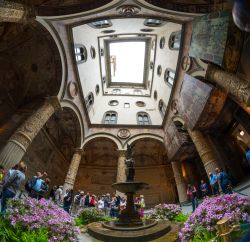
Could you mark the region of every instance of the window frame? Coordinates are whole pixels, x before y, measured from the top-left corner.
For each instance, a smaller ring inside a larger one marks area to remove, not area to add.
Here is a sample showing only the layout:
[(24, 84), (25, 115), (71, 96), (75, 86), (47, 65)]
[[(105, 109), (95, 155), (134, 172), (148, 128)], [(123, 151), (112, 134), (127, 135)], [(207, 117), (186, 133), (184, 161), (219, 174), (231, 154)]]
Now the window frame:
[[(162, 99), (160, 99), (158, 104), (158, 108), (163, 119), (164, 119), (166, 113), (167, 107), (165, 103)], [(162, 105), (159, 104), (162, 103)]]
[[(117, 124), (118, 117), (118, 113), (115, 111), (111, 110), (106, 112), (105, 112), (103, 116), (102, 123), (103, 124), (108, 125), (112, 125)], [(108, 123), (106, 123), (108, 114), (110, 117), (108, 121)], [(114, 122), (112, 122), (112, 117), (115, 117)]]
[[(85, 46), (81, 44), (74, 44), (74, 53), (75, 59), (77, 64), (80, 64), (86, 62), (88, 58), (87, 50)], [(80, 51), (81, 52), (77, 53), (76, 49), (79, 49)], [(78, 57), (82, 58), (79, 60), (77, 60), (77, 56)]]
[[(152, 124), (150, 116), (147, 112), (138, 112), (136, 115), (137, 125), (150, 125)], [(145, 123), (144, 117), (147, 117), (147, 122)], [(140, 122), (140, 118), (141, 116), (142, 120)]]
[[(108, 19), (102, 19), (94, 21), (90, 23), (89, 22), (89, 26), (93, 27), (91, 28), (100, 29), (107, 28), (112, 26), (112, 22)], [(101, 22), (104, 21), (102, 22), (107, 21), (107, 24), (98, 24), (98, 22)]]
[[(168, 45), (168, 46), (170, 50), (178, 50), (180, 49), (182, 34), (181, 29), (180, 31), (172, 32), (169, 38)], [(178, 45), (176, 48), (175, 44), (178, 43)], [(176, 36), (178, 36), (177, 40), (176, 41)]]
[[(164, 73), (164, 82), (170, 86), (171, 87), (174, 85), (176, 76), (175, 74), (177, 73), (172, 69), (170, 68), (166, 68), (165, 72)], [(167, 75), (168, 72), (173, 74), (175, 76), (173, 77), (170, 75), (169, 74)], [(171, 79), (172, 81), (172, 83), (168, 80)]]
[(91, 92), (86, 96), (85, 101), (85, 105), (87, 110), (90, 111), (90, 110), (94, 103), (94, 96), (92, 92)]

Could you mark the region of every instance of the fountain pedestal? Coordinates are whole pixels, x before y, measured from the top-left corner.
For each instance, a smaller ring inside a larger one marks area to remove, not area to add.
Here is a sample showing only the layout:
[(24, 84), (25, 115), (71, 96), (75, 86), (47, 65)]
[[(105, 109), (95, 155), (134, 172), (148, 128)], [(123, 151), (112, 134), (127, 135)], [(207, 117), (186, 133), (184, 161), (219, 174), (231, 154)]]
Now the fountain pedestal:
[(127, 198), (126, 209), (122, 211), (119, 216), (117, 221), (108, 222), (100, 223), (92, 223), (88, 225), (88, 233), (94, 237), (102, 241), (109, 242), (143, 242), (158, 238), (170, 231), (171, 227), (169, 221), (162, 221), (158, 222), (154, 220), (148, 220), (142, 221), (139, 214), (135, 209), (133, 198), (134, 194), (139, 190), (144, 188), (149, 184), (141, 182), (135, 182), (134, 179), (135, 171), (134, 166), (134, 162), (132, 158), (132, 147), (128, 145), (128, 152), (127, 159), (125, 163), (127, 167), (126, 172), (127, 181), (112, 184), (113, 188), (118, 191), (126, 194)]
[(148, 185), (148, 184), (140, 182), (124, 182), (122, 183), (113, 183), (112, 187), (121, 192), (126, 194), (127, 198), (126, 207), (121, 213), (118, 218), (119, 219), (115, 223), (116, 226), (122, 226), (135, 227), (139, 225), (140, 227), (143, 223), (141, 219), (139, 212), (135, 210), (135, 206), (134, 204), (133, 197), (136, 191), (139, 190), (143, 189), (144, 187)]

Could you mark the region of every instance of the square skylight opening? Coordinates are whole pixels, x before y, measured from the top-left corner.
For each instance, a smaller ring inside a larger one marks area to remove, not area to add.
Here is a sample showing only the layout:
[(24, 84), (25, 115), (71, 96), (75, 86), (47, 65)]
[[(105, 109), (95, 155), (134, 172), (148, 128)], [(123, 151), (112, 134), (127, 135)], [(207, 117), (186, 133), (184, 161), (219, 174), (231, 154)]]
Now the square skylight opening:
[(132, 88), (135, 86), (146, 88), (145, 80), (148, 75), (147, 70), (149, 68), (146, 68), (149, 62), (149, 56), (150, 54), (148, 50), (149, 43), (149, 39), (145, 38), (121, 38), (114, 40), (109, 40), (105, 41), (106, 55), (105, 54), (106, 62), (106, 70), (108, 81), (108, 86), (118, 86), (126, 86)]
[(130, 41), (126, 42), (118, 42), (110, 43), (109, 47), (110, 53), (110, 60), (111, 82), (120, 83), (130, 83), (143, 84), (144, 68), (145, 53), (145, 49), (146, 43), (143, 41), (137, 42)]

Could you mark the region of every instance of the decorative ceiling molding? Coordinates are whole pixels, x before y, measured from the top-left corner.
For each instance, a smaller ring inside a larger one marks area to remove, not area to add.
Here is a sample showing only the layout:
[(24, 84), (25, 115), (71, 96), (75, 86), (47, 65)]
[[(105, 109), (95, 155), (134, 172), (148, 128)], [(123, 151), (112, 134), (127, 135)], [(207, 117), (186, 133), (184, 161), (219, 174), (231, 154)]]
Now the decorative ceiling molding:
[(141, 11), (141, 8), (135, 5), (123, 5), (121, 6), (116, 9), (120, 15), (123, 15), (129, 17), (129, 16), (133, 16), (137, 14)]

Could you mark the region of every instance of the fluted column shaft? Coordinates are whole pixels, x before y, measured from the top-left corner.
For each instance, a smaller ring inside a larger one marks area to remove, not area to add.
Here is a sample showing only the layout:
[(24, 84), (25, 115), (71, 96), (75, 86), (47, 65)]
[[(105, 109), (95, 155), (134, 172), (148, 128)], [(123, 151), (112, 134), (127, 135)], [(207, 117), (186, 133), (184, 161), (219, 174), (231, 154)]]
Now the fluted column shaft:
[(44, 125), (53, 114), (60, 108), (60, 104), (56, 96), (50, 98), (45, 100), (45, 101), (38, 110), (35, 111), (16, 131), (10, 138), (5, 146), (2, 150), (0, 154), (0, 164), (4, 166), (7, 170), (15, 165), (21, 160), (27, 149), (33, 140)]
[(126, 167), (125, 162), (126, 156), (126, 152), (125, 150), (121, 150), (120, 152), (119, 150), (119, 154), (117, 166), (117, 177), (116, 182), (125, 182), (126, 180), (126, 172), (125, 174)]
[(195, 146), (204, 165), (207, 175), (209, 175), (210, 172), (213, 173), (215, 172), (215, 168), (220, 166), (219, 165), (215, 158), (214, 153), (210, 145), (207, 140), (204, 136), (200, 131), (196, 130), (190, 131), (192, 130), (188, 129), (188, 132)]
[(35, 16), (31, 8), (22, 4), (14, 2), (6, 1), (2, 0), (4, 1), (0, 1), (0, 22), (14, 22), (18, 23), (27, 22), (29, 18), (34, 18)]
[(181, 167), (181, 163), (177, 161), (173, 161), (172, 163), (171, 161), (173, 171), (176, 184), (177, 188), (178, 195), (179, 197), (179, 201), (180, 203), (184, 202), (188, 200), (187, 194), (185, 181), (183, 176), (182, 173)]
[(236, 98), (236, 100), (247, 105), (249, 108), (250, 106), (250, 82), (247, 81), (239, 77), (232, 73), (227, 72), (213, 64), (209, 64), (208, 67), (206, 74), (206, 79), (215, 82), (229, 93)]
[(64, 192), (65, 191), (68, 189), (73, 189), (75, 181), (79, 166), (82, 156), (82, 150), (80, 149), (76, 149), (74, 154), (73, 155), (69, 168), (69, 169), (66, 176), (63, 188)]

